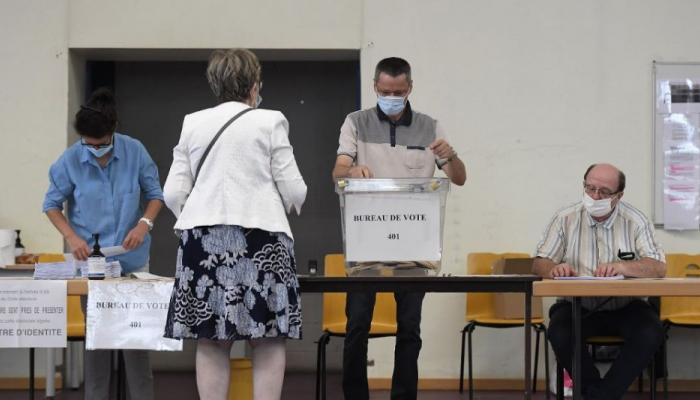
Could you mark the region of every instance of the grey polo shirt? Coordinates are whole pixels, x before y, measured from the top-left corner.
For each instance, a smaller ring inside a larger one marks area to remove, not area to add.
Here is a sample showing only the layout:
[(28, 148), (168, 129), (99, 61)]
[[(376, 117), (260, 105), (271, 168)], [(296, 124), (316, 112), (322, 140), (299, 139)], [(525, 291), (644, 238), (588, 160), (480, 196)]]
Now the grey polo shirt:
[(340, 131), (338, 154), (352, 157), (356, 165), (366, 165), (376, 178), (394, 178), (433, 177), (436, 166), (441, 167), (447, 161), (436, 158), (429, 146), (435, 140), (441, 138), (446, 139), (445, 134), (438, 121), (425, 114), (412, 110), (409, 101), (400, 119), (394, 123), (377, 107), (353, 112), (346, 117)]

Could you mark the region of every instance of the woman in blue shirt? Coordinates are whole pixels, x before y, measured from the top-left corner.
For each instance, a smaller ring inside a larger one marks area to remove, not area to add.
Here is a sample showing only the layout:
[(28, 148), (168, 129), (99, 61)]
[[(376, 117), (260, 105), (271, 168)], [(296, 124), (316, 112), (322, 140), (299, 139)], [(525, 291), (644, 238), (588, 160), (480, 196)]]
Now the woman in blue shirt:
[[(150, 231), (163, 203), (163, 195), (156, 166), (143, 145), (138, 140), (115, 132), (117, 117), (114, 98), (108, 89), (97, 89), (76, 114), (74, 126), (81, 139), (68, 148), (51, 167), (49, 173), (49, 187), (44, 200), (43, 209), (52, 223), (63, 236), (77, 260), (86, 260), (93, 245), (93, 234), (99, 234), (100, 245), (104, 247), (121, 245), (131, 251), (112, 259), (119, 261), (124, 273), (148, 269), (150, 241)], [(110, 371), (109, 350), (86, 351), (85, 358), (85, 398), (92, 400), (108, 400)], [(153, 383), (148, 351), (124, 351), (126, 372), (131, 399), (153, 400)], [(142, 196), (146, 202), (145, 212), (141, 206)], [(63, 204), (67, 202), (66, 218), (63, 212)]]

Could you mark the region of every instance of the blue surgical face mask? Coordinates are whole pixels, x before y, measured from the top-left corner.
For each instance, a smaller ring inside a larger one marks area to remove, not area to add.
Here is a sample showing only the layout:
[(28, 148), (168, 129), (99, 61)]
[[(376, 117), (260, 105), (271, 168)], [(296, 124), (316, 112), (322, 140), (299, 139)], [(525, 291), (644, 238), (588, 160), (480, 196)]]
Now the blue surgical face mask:
[(99, 158), (105, 155), (111, 151), (114, 145), (110, 145), (106, 147), (96, 148), (88, 146), (87, 148), (96, 158)]
[(378, 96), (377, 104), (384, 113), (390, 116), (399, 114), (404, 110), (405, 106), (406, 98), (398, 96)]

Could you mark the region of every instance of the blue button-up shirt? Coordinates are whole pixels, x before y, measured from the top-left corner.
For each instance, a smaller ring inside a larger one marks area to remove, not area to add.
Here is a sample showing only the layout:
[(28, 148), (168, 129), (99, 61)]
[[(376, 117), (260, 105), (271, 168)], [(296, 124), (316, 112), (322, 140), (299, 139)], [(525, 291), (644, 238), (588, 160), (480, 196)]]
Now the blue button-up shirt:
[[(64, 201), (68, 203), (67, 218), (75, 232), (92, 247), (94, 243), (92, 234), (99, 233), (101, 247), (121, 245), (130, 230), (134, 228), (143, 214), (141, 199), (148, 201), (156, 199), (163, 200), (157, 167), (141, 142), (128, 136), (115, 133), (112, 155), (105, 167), (101, 167), (95, 158), (86, 147), (77, 142), (67, 149), (50, 168), (49, 177), (50, 184), (43, 204), (43, 212), (53, 209), (63, 210)], [(151, 237), (147, 234), (141, 246), (125, 254), (113, 258), (120, 261), (125, 274), (140, 268), (148, 263)]]

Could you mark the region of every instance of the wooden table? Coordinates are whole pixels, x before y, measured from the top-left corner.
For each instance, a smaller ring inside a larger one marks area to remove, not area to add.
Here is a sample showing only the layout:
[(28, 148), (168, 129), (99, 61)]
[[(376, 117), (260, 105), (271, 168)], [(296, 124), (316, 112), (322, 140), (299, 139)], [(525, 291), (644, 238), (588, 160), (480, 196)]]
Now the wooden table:
[[(530, 328), (531, 320), (531, 298), (533, 294), (533, 284), (540, 280), (538, 276), (528, 275), (505, 275), (501, 276), (487, 275), (455, 276), (397, 277), (338, 277), (308, 276), (300, 275), (298, 279), (302, 293), (337, 292), (382, 292), (405, 291), (440, 292), (512, 292), (523, 293), (525, 297), (524, 341), (525, 351), (524, 361), (525, 399), (531, 399), (531, 332)], [(88, 295), (88, 279), (83, 279), (67, 280), (67, 295)]]
[[(533, 275), (471, 275), (467, 276), (434, 276), (412, 277), (335, 277), (313, 276), (298, 276), (301, 293), (316, 292), (383, 292), (406, 291), (435, 292), (455, 292), (459, 293), (472, 292), (516, 292), (525, 294), (524, 309), (524, 381), (525, 387), (524, 396), (527, 400), (531, 399), (531, 300), (533, 288), (533, 283), (542, 279)], [(325, 400), (325, 380), (322, 376), (322, 381), (318, 383), (321, 395)]]
[(581, 297), (623, 297), (632, 296), (636, 297), (659, 296), (700, 296), (700, 278), (661, 278), (657, 279), (639, 278), (631, 278), (622, 280), (554, 280), (548, 279), (533, 283), (533, 295), (540, 297), (572, 297), (572, 329), (574, 345), (574, 351), (572, 365), (572, 378), (574, 383), (573, 394), (573, 400), (581, 399), (581, 321)]

